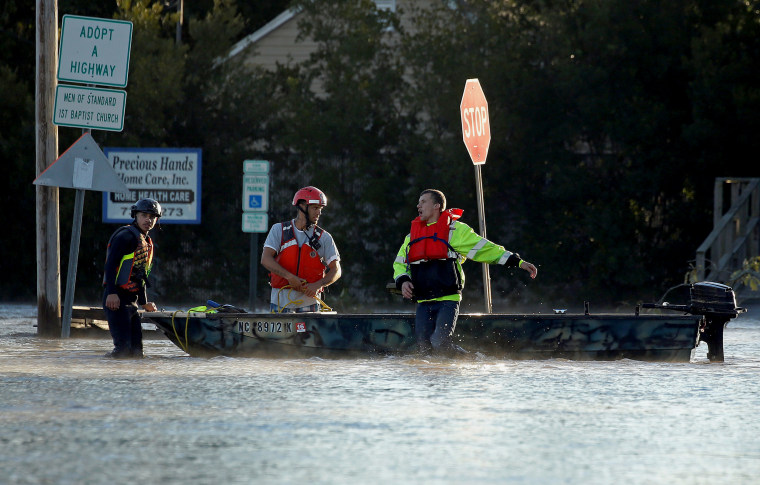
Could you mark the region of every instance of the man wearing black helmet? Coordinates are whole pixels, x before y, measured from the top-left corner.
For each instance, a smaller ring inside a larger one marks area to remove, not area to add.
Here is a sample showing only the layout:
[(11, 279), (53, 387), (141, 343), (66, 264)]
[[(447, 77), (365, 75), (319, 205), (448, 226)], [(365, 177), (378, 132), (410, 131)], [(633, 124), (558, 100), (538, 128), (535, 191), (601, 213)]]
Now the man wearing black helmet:
[(297, 210), (296, 219), (274, 224), (265, 241), (260, 263), (270, 272), (272, 290), (269, 309), (273, 312), (299, 312), (318, 311), (320, 307), (317, 298), (321, 298), (323, 289), (338, 280), (341, 276), (340, 255), (330, 234), (316, 225), (323, 209), (327, 204), (327, 199), (324, 193), (316, 187), (309, 186), (299, 189), (294, 196), (292, 204)]
[(140, 317), (138, 313), (138, 304), (148, 311), (156, 311), (155, 304), (147, 301), (146, 287), (153, 260), (153, 242), (148, 234), (162, 214), (161, 206), (155, 199), (145, 198), (137, 201), (131, 208), (132, 223), (117, 229), (113, 234), (108, 243), (103, 283), (104, 287), (103, 304), (115, 348), (105, 356), (116, 358), (143, 358), (142, 332)]

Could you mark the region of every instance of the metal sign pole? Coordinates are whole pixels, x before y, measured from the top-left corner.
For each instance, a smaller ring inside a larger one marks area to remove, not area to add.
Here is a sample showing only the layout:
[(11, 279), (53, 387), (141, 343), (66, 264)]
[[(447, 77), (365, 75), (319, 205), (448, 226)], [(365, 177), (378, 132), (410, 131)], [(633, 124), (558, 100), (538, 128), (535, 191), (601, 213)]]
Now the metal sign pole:
[(258, 253), (258, 245), (259, 233), (255, 232), (251, 233), (250, 252), (249, 290), (249, 312), (255, 312), (255, 307), (257, 291), (257, 283), (258, 263), (257, 259)]
[(74, 216), (72, 226), (72, 232), (67, 275), (62, 325), (61, 334), (61, 338), (69, 338), (75, 287), (81, 229), (85, 191), (84, 189), (76, 189)]
[[(253, 312), (256, 306), (257, 286), (257, 279), (259, 264), (259, 253), (258, 249), (259, 233), (266, 233), (268, 228), (269, 182), (270, 162), (265, 160), (244, 160), (243, 166), (242, 231), (251, 233), (250, 252), (249, 285), (249, 311)], [(268, 312), (268, 303), (266, 308)]]
[[(481, 165), (474, 165), (475, 170), (477, 198), (480, 234), (483, 238), (487, 238), (486, 229), (484, 203), (482, 184)], [(492, 313), (492, 302), (490, 282), (490, 272), (488, 263), (482, 263), (485, 310), (486, 313)]]
[[(79, 245), (80, 241), (85, 189), (77, 188), (75, 192), (75, 203), (68, 265), (66, 286), (62, 319), (61, 338), (70, 338), (71, 317), (73, 310), (73, 306), (78, 260)], [(91, 135), (91, 130), (83, 128), (82, 133)]]
[[(463, 140), (475, 168), (477, 200), (480, 226), (480, 234), (483, 238), (487, 237), (486, 233), (485, 216), (482, 185), (481, 165), (485, 164), (491, 137), (487, 102), (481, 86), (479, 80), (475, 78), (466, 80), (464, 91), (460, 105), (460, 111), (462, 123)], [(489, 269), (488, 264), (483, 263), (483, 281), (486, 313), (491, 313), (492, 307)]]

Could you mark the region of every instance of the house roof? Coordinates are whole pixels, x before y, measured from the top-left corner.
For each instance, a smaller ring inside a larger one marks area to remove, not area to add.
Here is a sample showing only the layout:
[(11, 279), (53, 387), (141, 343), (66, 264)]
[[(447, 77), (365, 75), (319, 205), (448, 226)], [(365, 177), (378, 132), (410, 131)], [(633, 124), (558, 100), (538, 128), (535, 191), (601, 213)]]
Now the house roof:
[[(234, 44), (226, 56), (222, 59), (218, 59), (217, 64), (230, 60), (242, 52), (251, 45), (258, 42), (278, 29), (291, 20), (300, 13), (301, 8), (289, 8), (278, 15), (269, 22), (251, 34)], [(376, 6), (381, 9), (389, 9), (395, 11), (397, 0), (375, 0)]]
[(293, 18), (298, 13), (298, 9), (287, 9), (262, 27), (233, 45), (226, 59), (230, 59), (241, 52), (250, 45), (255, 43), (275, 30)]

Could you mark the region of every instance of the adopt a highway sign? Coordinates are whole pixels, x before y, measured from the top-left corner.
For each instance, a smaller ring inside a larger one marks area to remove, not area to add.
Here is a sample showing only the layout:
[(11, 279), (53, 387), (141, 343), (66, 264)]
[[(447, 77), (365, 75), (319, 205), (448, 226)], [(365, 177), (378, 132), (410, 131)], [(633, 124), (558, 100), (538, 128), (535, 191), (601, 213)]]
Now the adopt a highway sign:
[(132, 22), (127, 21), (69, 15), (64, 15), (62, 23), (57, 80), (115, 87), (126, 87), (127, 83), (133, 26)]
[(95, 129), (122, 132), (124, 124), (126, 92), (121, 90), (94, 88), (89, 88), (71, 85), (58, 85), (56, 89), (55, 104), (53, 123), (60, 126), (75, 127), (87, 129)]

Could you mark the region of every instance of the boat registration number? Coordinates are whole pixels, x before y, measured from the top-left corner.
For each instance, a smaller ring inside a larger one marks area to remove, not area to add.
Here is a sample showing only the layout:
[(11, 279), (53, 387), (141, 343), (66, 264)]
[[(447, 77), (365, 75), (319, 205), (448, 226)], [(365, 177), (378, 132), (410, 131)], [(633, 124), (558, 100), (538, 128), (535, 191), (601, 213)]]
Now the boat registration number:
[(242, 333), (293, 333), (293, 326), (292, 322), (280, 322), (258, 321), (251, 322), (245, 321), (238, 321), (238, 331)]

